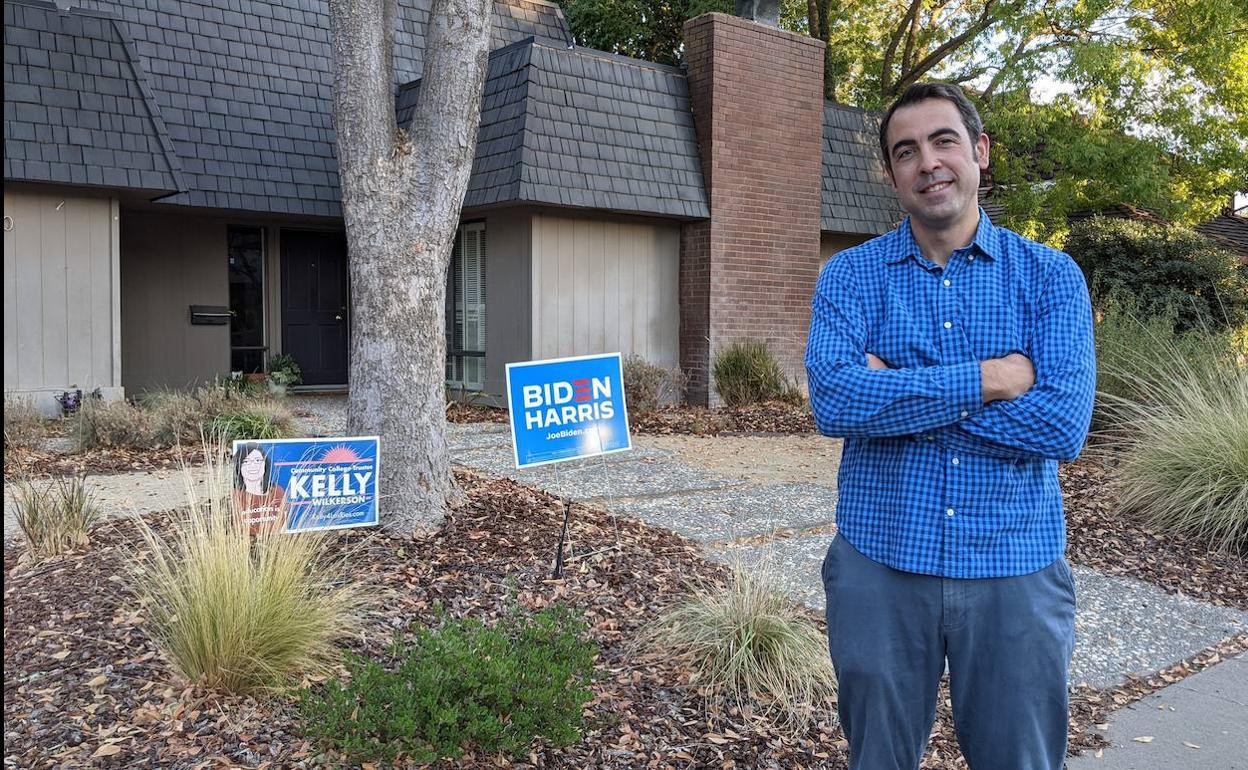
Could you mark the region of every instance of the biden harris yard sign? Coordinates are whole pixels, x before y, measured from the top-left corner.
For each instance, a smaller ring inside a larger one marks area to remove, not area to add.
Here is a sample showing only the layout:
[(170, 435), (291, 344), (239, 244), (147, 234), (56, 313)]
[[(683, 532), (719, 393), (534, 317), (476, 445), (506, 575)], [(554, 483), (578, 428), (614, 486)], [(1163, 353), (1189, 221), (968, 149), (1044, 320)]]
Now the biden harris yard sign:
[(379, 437), (331, 437), (315, 439), (282, 439), (233, 442), (234, 464), (234, 496), (244, 520), (253, 527), (270, 519), (285, 532), (337, 529), (377, 525), (378, 518)]
[(507, 386), (516, 468), (522, 468), (631, 449), (623, 385), (621, 358), (619, 353), (506, 364)]

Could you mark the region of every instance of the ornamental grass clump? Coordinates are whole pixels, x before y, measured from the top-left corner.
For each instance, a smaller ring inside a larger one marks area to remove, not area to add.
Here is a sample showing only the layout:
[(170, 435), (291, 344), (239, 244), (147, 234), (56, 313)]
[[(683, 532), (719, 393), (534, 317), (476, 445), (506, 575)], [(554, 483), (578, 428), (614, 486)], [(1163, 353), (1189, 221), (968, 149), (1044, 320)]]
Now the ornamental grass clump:
[(72, 477), (46, 482), (19, 481), (15, 485), (13, 496), (13, 511), (15, 522), (23, 534), (31, 552), (41, 557), (53, 556), (88, 544), (90, 533), (98, 521), (98, 512), (82, 478)]
[(26, 449), (35, 447), (43, 437), (43, 418), (30, 399), (5, 394), (3, 408), (3, 439), (5, 456), (15, 449)]
[(153, 435), (150, 413), (125, 400), (109, 401), (90, 397), (84, 399), (78, 413), (76, 429), (76, 441), (80, 449), (128, 447), (142, 447), (151, 444)]
[(675, 655), (691, 665), (696, 673), (692, 683), (710, 685), (718, 695), (736, 704), (754, 702), (781, 724), (802, 730), (814, 715), (828, 711), (837, 686), (824, 632), (793, 603), (774, 589), (766, 577), (770, 568), (765, 563), (751, 567), (736, 563), (726, 586), (704, 585), (696, 587), (693, 595), (660, 617), (643, 634), (643, 643), (661, 653)]
[(622, 363), (626, 405), (630, 414), (641, 415), (654, 412), (664, 404), (679, 402), (683, 396), (686, 384), (686, 378), (679, 368), (666, 368), (649, 362), (637, 355), (628, 355)]
[(515, 610), (490, 627), (475, 619), (452, 619), (437, 629), (419, 629), (408, 647), (396, 641), (387, 664), (350, 655), (347, 664), (351, 675), (346, 683), (331, 679), (323, 689), (303, 691), (300, 706), (307, 732), (324, 746), (358, 762), (405, 760), (424, 764), (461, 756), (467, 750), (493, 755), (525, 756), (535, 738), (555, 747), (569, 746), (581, 737), (584, 705), (593, 697), (589, 688), (597, 647), (585, 638), (588, 629), (579, 614), (559, 605), (534, 613)]
[[(1102, 394), (1110, 426), (1100, 431), (1102, 449), (1115, 464), (1120, 509), (1159, 531), (1203, 539), (1216, 549), (1248, 554), (1248, 370), (1241, 352), (1231, 348), (1228, 334), (1208, 333), (1154, 346), (1150, 360), (1124, 364), (1111, 359), (1100, 364), (1110, 368), (1110, 374), (1128, 384), (1132, 397)], [(1147, 334), (1146, 324), (1139, 324), (1138, 333)]]
[(762, 341), (747, 340), (734, 343), (716, 355), (712, 369), (715, 388), (726, 406), (735, 407), (776, 400), (799, 404), (803, 401), (800, 389), (784, 374), (774, 356)]
[[(224, 454), (222, 448), (204, 448), (208, 464), (199, 470), (183, 468), (188, 507), (170, 517), (166, 526), (138, 517), (133, 520), (141, 538), (132, 555), (126, 579), (131, 590), (145, 610), (147, 630), (187, 681), (234, 694), (281, 688), (299, 674), (324, 674), (340, 657), (334, 641), (354, 633), (363, 591), (353, 578), (348, 552), (332, 550), (330, 537), (322, 533), (266, 533), (250, 535), (230, 497), (229, 469), (211, 460)], [(195, 473), (202, 474), (202, 486), (195, 485)]]

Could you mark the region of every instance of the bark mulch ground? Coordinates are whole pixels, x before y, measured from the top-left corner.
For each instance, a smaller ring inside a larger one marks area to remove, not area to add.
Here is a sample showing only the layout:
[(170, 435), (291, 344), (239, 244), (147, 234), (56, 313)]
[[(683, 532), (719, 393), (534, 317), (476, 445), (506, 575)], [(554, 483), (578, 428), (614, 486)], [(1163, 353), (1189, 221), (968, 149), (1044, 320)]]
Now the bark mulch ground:
[(448, 401), (446, 409), (446, 418), (449, 423), (508, 423), (508, 411), (504, 408), (493, 407), (484, 405), (467, 403), (456, 401)]
[(1248, 611), (1248, 581), (1241, 578), (1248, 573), (1248, 557), (1210, 550), (1208, 545), (1197, 539), (1158, 532), (1143, 526), (1118, 509), (1111, 474), (1097, 457), (1091, 456), (1076, 462), (1061, 465), (1060, 476), (1065, 498), (1068, 538), (1068, 558), (1073, 562), (1094, 568), (1101, 573), (1135, 578), (1159, 587), (1171, 594), (1181, 594), (1214, 604)]
[(707, 408), (687, 406), (665, 407), (654, 412), (638, 415), (630, 414), (630, 428), (636, 433), (644, 435), (660, 435), (683, 434), (692, 435), (795, 434), (813, 433), (817, 431), (809, 405), (797, 405), (785, 402), (767, 402), (748, 406)]
[[(688, 580), (723, 580), (723, 568), (704, 561), (695, 542), (632, 520), (619, 520), (619, 549), (592, 552), (615, 545), (614, 522), (597, 510), (574, 507), (570, 539), (576, 554), (562, 579), (552, 580), (550, 568), (561, 516), (556, 499), (506, 480), (486, 480), (464, 472), (459, 477), (468, 499), (434, 535), (419, 540), (356, 531), (339, 536), (339, 547), (352, 548), (363, 579), (376, 594), (366, 616), (366, 634), (347, 643), (358, 652), (382, 658), (396, 631), (436, 621), (439, 604), (453, 615), (493, 619), (517, 603), (533, 609), (558, 601), (582, 610), (602, 651), (582, 741), (559, 751), (535, 745), (529, 755), (510, 762), (493, 757), (466, 757), (457, 767), (646, 768), (845, 768), (844, 740), (830, 713), (798, 735), (784, 733), (755, 711), (725, 708), (690, 683), (690, 670), (676, 659), (635, 649), (637, 630), (685, 592)], [(304, 739), (289, 696), (261, 700), (211, 694), (179, 680), (144, 631), (142, 611), (126, 595), (121, 578), (129, 525), (120, 523), (98, 529), (88, 550), (40, 563), (25, 562), (17, 549), (5, 549), (4, 714), (6, 767), (154, 766), (180, 768), (238, 765), (250, 767), (341, 766)], [(1071, 748), (1106, 745), (1092, 730), (1113, 709), (1235, 650), (1233, 644), (1151, 681), (1109, 691), (1078, 691), (1072, 696)], [(964, 767), (953, 736), (946, 690), (941, 691), (937, 725), (924, 767), (935, 770)]]

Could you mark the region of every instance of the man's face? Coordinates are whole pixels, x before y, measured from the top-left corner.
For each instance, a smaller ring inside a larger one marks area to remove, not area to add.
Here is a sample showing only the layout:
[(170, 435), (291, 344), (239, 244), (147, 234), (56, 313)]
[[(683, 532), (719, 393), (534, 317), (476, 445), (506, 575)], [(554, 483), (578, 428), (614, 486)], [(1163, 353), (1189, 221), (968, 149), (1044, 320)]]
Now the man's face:
[(920, 225), (930, 230), (943, 230), (957, 225), (977, 212), (977, 192), (981, 171), (987, 169), (989, 141), (987, 135), (970, 138), (955, 105), (946, 99), (928, 99), (899, 109), (892, 115), (887, 134), (887, 146), (891, 162), (891, 178), (903, 209)]

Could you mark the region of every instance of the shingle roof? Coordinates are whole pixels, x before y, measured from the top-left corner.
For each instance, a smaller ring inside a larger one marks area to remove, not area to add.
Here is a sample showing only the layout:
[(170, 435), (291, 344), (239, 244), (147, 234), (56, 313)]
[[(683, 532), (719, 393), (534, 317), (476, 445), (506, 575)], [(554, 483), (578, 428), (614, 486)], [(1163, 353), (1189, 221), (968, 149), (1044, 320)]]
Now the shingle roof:
[(1213, 239), (1226, 248), (1248, 261), (1248, 216), (1230, 213), (1223, 213), (1217, 217), (1196, 226), (1196, 230)]
[(145, 190), (150, 195), (172, 193), (183, 184), (173, 148), (138, 59), (111, 19), (87, 13), (60, 11), (52, 3), (25, 1), (4, 3), (4, 178)]
[(894, 228), (904, 216), (878, 157), (878, 136), (879, 116), (856, 108), (825, 102), (821, 229), (827, 231), (866, 234), (882, 234)]
[[(493, 53), (487, 74), (476, 158), (464, 206), (469, 207), (510, 202), (525, 202), (690, 218), (706, 218), (708, 214), (685, 76), (675, 68), (588, 49), (546, 45), (539, 41), (525, 41)], [(400, 125), (408, 124), (419, 86), (411, 83), (401, 90), (398, 105)]]
[[(181, 193), (165, 200), (171, 203), (264, 212), (340, 216), (340, 210), (331, 121), (331, 60), (327, 0), (81, 0), (83, 8), (116, 16), (121, 33), (132, 40), (182, 166), (186, 183)], [(562, 46), (569, 38), (557, 5), (541, 0), (495, 0), (494, 43), (495, 47), (536, 35)], [(416, 79), (422, 74), (424, 35), (431, 0), (400, 0), (400, 23), (396, 38), (394, 64), (398, 83)]]

